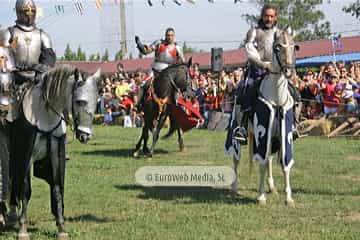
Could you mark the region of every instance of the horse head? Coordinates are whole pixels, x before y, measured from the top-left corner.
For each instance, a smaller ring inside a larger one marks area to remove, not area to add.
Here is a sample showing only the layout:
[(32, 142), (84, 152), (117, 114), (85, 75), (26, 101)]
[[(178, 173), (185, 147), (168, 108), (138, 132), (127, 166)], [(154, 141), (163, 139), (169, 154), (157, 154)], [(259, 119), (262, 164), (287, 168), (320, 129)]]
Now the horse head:
[(76, 69), (75, 72), (75, 83), (73, 92), (72, 105), (72, 112), (76, 134), (76, 138), (82, 143), (86, 143), (91, 138), (92, 134), (92, 128), (93, 118), (95, 113), (98, 96), (98, 90), (97, 83), (100, 78), (101, 73), (100, 69), (92, 75), (87, 75), (83, 73)]
[(284, 77), (290, 78), (294, 72), (295, 68), (295, 51), (299, 51), (299, 46), (294, 43), (295, 32), (292, 31), (291, 28), (287, 28), (287, 30), (276, 34), (274, 43), (273, 47), (274, 57), (274, 61), (279, 65), (281, 73), (282, 73), (286, 76)]

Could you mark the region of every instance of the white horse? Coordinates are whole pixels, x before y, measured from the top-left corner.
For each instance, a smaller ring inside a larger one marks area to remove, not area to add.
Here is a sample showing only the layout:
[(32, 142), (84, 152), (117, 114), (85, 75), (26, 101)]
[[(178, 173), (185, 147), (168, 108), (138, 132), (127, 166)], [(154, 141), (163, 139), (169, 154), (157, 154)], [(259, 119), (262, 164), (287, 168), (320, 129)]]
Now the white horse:
[[(262, 81), (259, 88), (259, 95), (254, 105), (254, 113), (251, 124), (249, 121), (249, 138), (250, 168), (253, 160), (258, 160), (260, 164), (260, 181), (259, 190), (260, 194), (257, 199), (259, 204), (266, 204), (265, 185), (265, 174), (268, 169), (268, 184), (271, 192), (276, 192), (272, 172), (272, 153), (278, 153), (278, 159), (282, 165), (285, 181), (286, 203), (289, 206), (294, 206), (294, 201), (292, 198), (292, 193), (290, 183), (290, 170), (294, 161), (292, 156), (293, 148), (292, 130), (293, 128), (293, 111), (294, 101), (288, 89), (288, 81), (294, 72), (295, 66), (295, 50), (300, 49), (293, 41), (294, 34), (289, 30), (276, 34), (273, 46), (273, 58), (271, 71)], [(233, 192), (237, 192), (238, 180), (237, 178), (239, 159), (234, 157), (233, 159), (236, 178), (231, 187)]]

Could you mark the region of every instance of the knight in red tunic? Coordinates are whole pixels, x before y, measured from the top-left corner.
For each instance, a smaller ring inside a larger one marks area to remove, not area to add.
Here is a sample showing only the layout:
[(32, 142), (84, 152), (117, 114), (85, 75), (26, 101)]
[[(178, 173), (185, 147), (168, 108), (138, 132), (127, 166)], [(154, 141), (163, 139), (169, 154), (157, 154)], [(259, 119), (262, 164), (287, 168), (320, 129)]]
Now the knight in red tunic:
[[(155, 52), (155, 56), (154, 61), (151, 65), (154, 73), (154, 78), (163, 70), (172, 65), (180, 63), (184, 63), (185, 61), (182, 49), (175, 41), (175, 30), (172, 28), (167, 28), (165, 32), (165, 40), (162, 39), (154, 41), (151, 45), (143, 45), (140, 41), (139, 37), (136, 36), (135, 39), (137, 47), (142, 54), (146, 55)], [(145, 99), (144, 94), (149, 87), (151, 82), (146, 81), (142, 87), (139, 92), (139, 100), (138, 109), (141, 111), (143, 104)]]

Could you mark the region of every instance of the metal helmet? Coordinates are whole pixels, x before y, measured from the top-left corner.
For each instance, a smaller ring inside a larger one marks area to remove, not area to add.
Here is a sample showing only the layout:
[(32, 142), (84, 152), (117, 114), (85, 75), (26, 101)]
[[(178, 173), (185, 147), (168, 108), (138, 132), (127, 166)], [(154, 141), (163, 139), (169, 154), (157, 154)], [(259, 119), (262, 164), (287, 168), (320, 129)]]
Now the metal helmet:
[(27, 26), (33, 26), (35, 25), (36, 11), (36, 6), (33, 0), (17, 0), (15, 6), (17, 18), (16, 23)]

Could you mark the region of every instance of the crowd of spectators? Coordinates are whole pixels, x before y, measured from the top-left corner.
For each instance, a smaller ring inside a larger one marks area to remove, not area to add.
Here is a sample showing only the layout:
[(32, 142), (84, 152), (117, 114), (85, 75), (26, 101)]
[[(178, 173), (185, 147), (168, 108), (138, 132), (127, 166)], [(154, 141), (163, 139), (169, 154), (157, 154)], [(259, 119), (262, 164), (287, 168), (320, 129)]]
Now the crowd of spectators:
[[(302, 117), (310, 119), (317, 118), (325, 115), (348, 114), (359, 114), (360, 92), (360, 62), (347, 65), (341, 62), (336, 63), (330, 62), (316, 70), (316, 67), (306, 71), (301, 75), (295, 75), (291, 82), (300, 90), (303, 105), (302, 110)], [(137, 110), (138, 96), (139, 90), (144, 82), (150, 80), (153, 75), (149, 72), (139, 70), (133, 73), (126, 73), (120, 64), (117, 72), (110, 75), (105, 75), (103, 79), (103, 86), (100, 94), (101, 96), (98, 107), (98, 113), (104, 114), (104, 125), (111, 124), (117, 116), (125, 116), (125, 126), (129, 127), (142, 126), (142, 113)], [(206, 124), (212, 111), (221, 111), (225, 113), (231, 113), (233, 108), (235, 91), (239, 83), (244, 80), (244, 69), (240, 67), (229, 71), (224, 70), (219, 73), (213, 73), (210, 71), (200, 71), (198, 64), (194, 64), (191, 70), (192, 86), (196, 93), (196, 101), (200, 108), (200, 112), (204, 118)]]
[(318, 118), (323, 116), (336, 115), (346, 115), (357, 114), (359, 113), (360, 93), (360, 62), (350, 64), (346, 65), (342, 62), (330, 62), (325, 65), (321, 66), (319, 70), (309, 70), (304, 73), (302, 77), (298, 77), (294, 79), (294, 83), (299, 89), (302, 97), (303, 107), (302, 116), (309, 119)]

